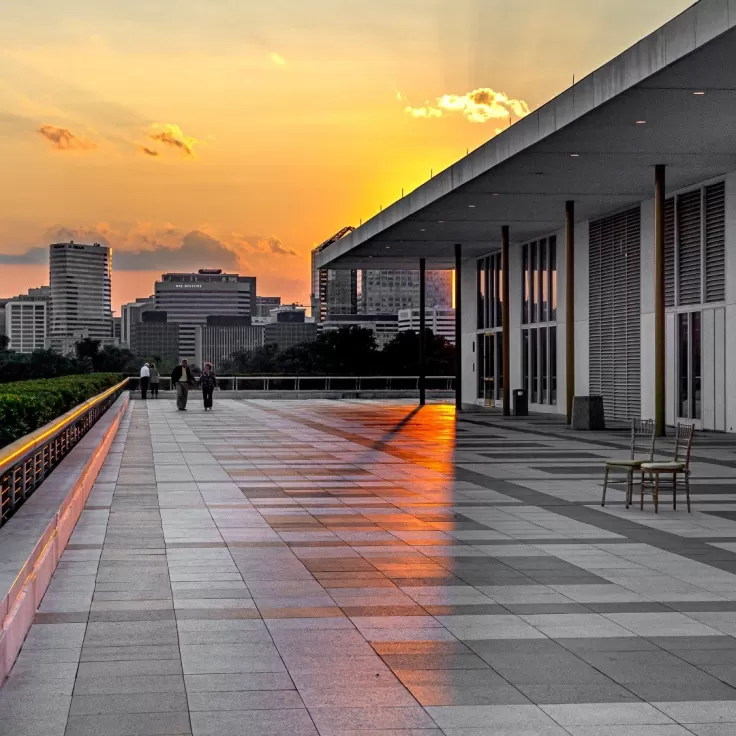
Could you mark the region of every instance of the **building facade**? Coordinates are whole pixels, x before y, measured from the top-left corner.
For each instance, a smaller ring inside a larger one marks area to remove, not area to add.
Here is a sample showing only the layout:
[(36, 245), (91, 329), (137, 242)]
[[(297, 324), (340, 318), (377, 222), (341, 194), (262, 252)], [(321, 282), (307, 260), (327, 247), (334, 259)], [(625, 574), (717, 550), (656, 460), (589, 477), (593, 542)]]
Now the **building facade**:
[[(392, 314), (404, 309), (419, 309), (419, 271), (390, 269), (365, 269), (360, 272), (358, 303), (358, 314)], [(450, 271), (428, 271), (426, 275), (426, 306), (430, 308), (437, 307), (452, 308), (452, 275)]]
[(142, 320), (131, 323), (130, 331), (131, 339), (130, 349), (139, 359), (152, 358), (157, 358), (163, 361), (178, 363), (179, 359), (180, 327), (178, 323), (168, 321), (168, 316), (166, 312), (154, 311), (143, 312)]
[(49, 307), (50, 287), (40, 287), (31, 290), (26, 294), (7, 300), (4, 308), (5, 326), (5, 333), (9, 339), (8, 349), (22, 353), (28, 353), (49, 347), (48, 328), (50, 311)]
[(112, 269), (110, 248), (98, 244), (86, 245), (71, 242), (50, 245), (50, 304), (51, 308), (50, 339), (51, 347), (60, 350), (68, 346), (71, 340), (88, 337), (110, 343), (112, 330), (111, 285)]
[(305, 309), (291, 307), (284, 307), (272, 311), (272, 321), (263, 326), (264, 334), (264, 345), (276, 345), (281, 352), (296, 345), (315, 340), (317, 335), (317, 324), (313, 321), (306, 321)]
[(256, 308), (251, 317), (267, 317), (270, 315), (270, 311), (275, 308), (281, 306), (281, 297), (256, 296)]
[(153, 296), (145, 298), (138, 298), (133, 302), (122, 305), (121, 312), (120, 340), (122, 344), (130, 346), (131, 342), (131, 324), (142, 321), (142, 313), (155, 310), (155, 300)]
[[(451, 308), (433, 307), (425, 310), (425, 325), (427, 329), (431, 329), (435, 335), (443, 337), (451, 343), (455, 344), (455, 310)], [(399, 332), (408, 331), (418, 332), (420, 328), (420, 310), (415, 308), (410, 310), (400, 310), (398, 314), (398, 328)]]
[(256, 304), (256, 278), (224, 273), (218, 269), (200, 269), (198, 273), (170, 273), (162, 275), (162, 280), (155, 283), (155, 310), (166, 311), (170, 320), (180, 325), (180, 338), (179, 357), (194, 360), (196, 356), (196, 326), (206, 324), (208, 316), (219, 315), (250, 317)]
[(217, 368), (224, 359), (228, 358), (236, 351), (251, 352), (264, 345), (264, 327), (250, 324), (209, 324), (197, 326), (195, 340), (196, 349), (195, 360), (197, 366), (202, 367), (207, 361)]

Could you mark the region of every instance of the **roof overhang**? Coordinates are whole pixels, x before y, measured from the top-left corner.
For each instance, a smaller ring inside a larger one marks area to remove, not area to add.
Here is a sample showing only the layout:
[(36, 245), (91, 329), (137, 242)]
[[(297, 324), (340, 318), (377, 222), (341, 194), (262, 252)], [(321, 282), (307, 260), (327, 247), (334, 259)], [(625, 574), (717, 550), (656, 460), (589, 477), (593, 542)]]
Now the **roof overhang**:
[(665, 164), (668, 192), (736, 170), (736, 0), (701, 0), (692, 7), (566, 91), (387, 208), (353, 232), (316, 254), (316, 266), (335, 268), (416, 268), (419, 258), (426, 258), (429, 268), (451, 268), (454, 264), (454, 244), (461, 243), (465, 255), (481, 255), (499, 245), (501, 225), (510, 225), (512, 243), (522, 243), (563, 228), (566, 200), (575, 200), (577, 222), (592, 219), (635, 204), (654, 195), (654, 165)]

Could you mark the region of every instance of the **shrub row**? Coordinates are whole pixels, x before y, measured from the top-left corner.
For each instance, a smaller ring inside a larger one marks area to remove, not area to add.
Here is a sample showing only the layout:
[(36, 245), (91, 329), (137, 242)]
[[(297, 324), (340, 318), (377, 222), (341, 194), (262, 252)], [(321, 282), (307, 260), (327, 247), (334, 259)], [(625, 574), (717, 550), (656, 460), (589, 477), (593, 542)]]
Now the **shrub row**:
[(87, 400), (120, 382), (122, 378), (120, 374), (101, 373), (95, 374), (77, 375), (48, 379), (21, 381), (0, 384), (0, 448), (43, 426)]

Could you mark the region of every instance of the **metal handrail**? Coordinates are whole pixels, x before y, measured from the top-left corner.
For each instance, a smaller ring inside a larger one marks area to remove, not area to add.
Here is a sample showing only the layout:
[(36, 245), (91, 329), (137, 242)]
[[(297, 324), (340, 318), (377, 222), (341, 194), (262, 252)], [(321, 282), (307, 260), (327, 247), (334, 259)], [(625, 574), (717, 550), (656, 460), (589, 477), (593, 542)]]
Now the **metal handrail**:
[(86, 401), (51, 422), (5, 447), (0, 453), (0, 497), (1, 501), (0, 526), (6, 523), (15, 512), (80, 440), (115, 401), (130, 380), (126, 378), (121, 382)]

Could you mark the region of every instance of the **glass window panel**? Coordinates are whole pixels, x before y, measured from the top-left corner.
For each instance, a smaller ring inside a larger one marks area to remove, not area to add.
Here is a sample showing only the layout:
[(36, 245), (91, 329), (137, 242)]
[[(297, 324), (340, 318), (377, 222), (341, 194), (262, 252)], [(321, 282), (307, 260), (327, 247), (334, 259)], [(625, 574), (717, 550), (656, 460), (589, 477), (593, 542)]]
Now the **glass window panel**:
[(496, 326), (502, 326), (503, 312), (503, 301), (504, 297), (502, 287), (502, 280), (503, 276), (502, 271), (502, 265), (501, 256), (499, 253), (496, 257), (496, 270), (498, 277), (497, 304), (496, 302)]
[(530, 399), (531, 403), (538, 403), (538, 351), (537, 336), (538, 330), (532, 329), (530, 331), (531, 347), (531, 357), (530, 361), (531, 367), (531, 386)]
[(529, 261), (528, 246), (524, 245), (522, 249), (522, 287), (523, 291), (522, 298), (522, 323), (527, 324), (529, 320)]
[(536, 277), (537, 269), (537, 244), (533, 242), (530, 246), (530, 323), (537, 323), (537, 281)]
[(556, 321), (557, 317), (557, 278), (556, 237), (551, 237), (549, 243), (549, 255), (550, 309), (550, 321)]
[(522, 388), (527, 391), (527, 396), (529, 391), (529, 330), (522, 330)]
[(495, 397), (495, 373), (494, 369), (495, 365), (495, 337), (492, 333), (484, 335), (485, 347), (485, 364), (484, 368), (485, 384), (485, 398), (486, 404), (490, 404)]
[(678, 383), (679, 389), (678, 394), (678, 417), (687, 418), (689, 414), (689, 399), (688, 384), (689, 364), (688, 357), (689, 321), (688, 314), (680, 314), (678, 317)]
[(540, 351), (540, 368), (541, 378), (540, 401), (542, 404), (547, 403), (548, 391), (548, 359), (547, 330), (544, 328), (539, 329)]
[(496, 399), (501, 399), (503, 392), (503, 337), (501, 332), (497, 332), (495, 335), (497, 348), (496, 349), (497, 362), (496, 367), (496, 374), (497, 378), (496, 385)]
[(476, 364), (477, 368), (477, 395), (479, 399), (485, 399), (485, 374), (484, 370), (485, 364), (484, 362), (485, 352), (484, 340), (482, 335), (478, 335), (477, 343), (478, 347), (477, 360)]
[(539, 246), (539, 268), (540, 290), (540, 322), (548, 322), (548, 285), (547, 262), (547, 240), (541, 240)]
[(549, 349), (550, 381), (550, 399), (549, 403), (555, 405), (557, 404), (557, 328), (553, 326), (549, 328)]
[(691, 355), (692, 359), (691, 366), (691, 412), (690, 417), (694, 419), (702, 419), (702, 377), (701, 354), (701, 315), (698, 311), (691, 314)]
[(486, 288), (485, 265), (485, 259), (478, 260), (477, 269), (477, 328), (482, 330), (485, 326), (484, 321), (485, 317), (486, 301)]

